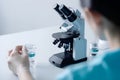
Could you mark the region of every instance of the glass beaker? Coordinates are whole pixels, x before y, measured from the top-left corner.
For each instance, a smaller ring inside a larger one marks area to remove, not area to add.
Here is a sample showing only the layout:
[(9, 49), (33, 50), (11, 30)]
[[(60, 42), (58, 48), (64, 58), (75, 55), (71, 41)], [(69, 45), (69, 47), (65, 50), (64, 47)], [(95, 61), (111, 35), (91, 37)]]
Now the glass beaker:
[(90, 56), (96, 56), (99, 52), (98, 44), (95, 42), (91, 43), (90, 44)]

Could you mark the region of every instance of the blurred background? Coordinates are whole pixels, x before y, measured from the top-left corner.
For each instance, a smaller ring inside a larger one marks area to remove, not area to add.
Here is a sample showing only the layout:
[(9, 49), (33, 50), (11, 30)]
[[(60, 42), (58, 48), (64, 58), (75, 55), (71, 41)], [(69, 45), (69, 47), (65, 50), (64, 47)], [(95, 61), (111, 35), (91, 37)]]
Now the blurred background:
[[(25, 31), (36, 29), (38, 29), (48, 27), (59, 25), (61, 25), (63, 21), (59, 15), (54, 11), (53, 7), (55, 3), (62, 3), (73, 8), (78, 9), (82, 12), (81, 8), (80, 10), (80, 5), (79, 0), (0, 0), (0, 35), (10, 34), (13, 33)], [(86, 32), (87, 32), (86, 36), (91, 37), (89, 38), (93, 37), (93, 34), (90, 28), (87, 23), (86, 21)]]

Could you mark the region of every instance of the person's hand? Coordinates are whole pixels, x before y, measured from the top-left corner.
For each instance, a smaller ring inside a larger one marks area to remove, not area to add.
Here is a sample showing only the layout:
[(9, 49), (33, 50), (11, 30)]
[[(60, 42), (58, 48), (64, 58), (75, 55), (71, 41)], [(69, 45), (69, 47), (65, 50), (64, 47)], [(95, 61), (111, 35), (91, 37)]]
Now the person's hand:
[(9, 51), (8, 58), (8, 65), (10, 70), (14, 72), (12, 73), (16, 73), (14, 74), (18, 75), (25, 71), (29, 71), (29, 61), (27, 51), (25, 47), (23, 46), (16, 46), (15, 49)]

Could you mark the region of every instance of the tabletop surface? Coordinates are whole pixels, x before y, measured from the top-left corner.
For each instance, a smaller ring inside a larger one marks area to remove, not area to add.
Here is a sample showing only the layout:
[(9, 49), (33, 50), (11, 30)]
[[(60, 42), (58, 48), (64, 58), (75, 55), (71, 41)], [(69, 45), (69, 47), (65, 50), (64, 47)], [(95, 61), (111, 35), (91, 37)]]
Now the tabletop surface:
[[(59, 49), (58, 47), (53, 45), (52, 43), (54, 40), (54, 38), (52, 38), (52, 34), (59, 31), (58, 27), (48, 27), (50, 28), (45, 28), (36, 30), (28, 31), (17, 33), (5, 35), (1, 35), (0, 38), (0, 80), (17, 80), (17, 77), (8, 69), (7, 60), (8, 51), (13, 48), (17, 45), (31, 44), (35, 44), (33, 45), (37, 46), (38, 50), (36, 55), (37, 55), (36, 59), (37, 63), (36, 70), (34, 70), (37, 80), (55, 80), (56, 76), (61, 73), (61, 72), (65, 70), (64, 69), (58, 68), (54, 66), (49, 62), (49, 58), (54, 54), (56, 53), (63, 52), (63, 49)], [(47, 78), (46, 76), (47, 74)]]

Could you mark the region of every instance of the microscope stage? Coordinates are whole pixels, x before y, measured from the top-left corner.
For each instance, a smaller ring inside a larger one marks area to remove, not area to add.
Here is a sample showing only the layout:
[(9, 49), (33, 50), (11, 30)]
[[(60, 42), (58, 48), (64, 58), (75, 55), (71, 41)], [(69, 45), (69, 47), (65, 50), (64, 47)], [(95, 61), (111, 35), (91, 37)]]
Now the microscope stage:
[(79, 37), (79, 34), (74, 34), (70, 32), (57, 32), (59, 33), (55, 33), (51, 36), (54, 38), (59, 39), (66, 39), (75, 38)]

